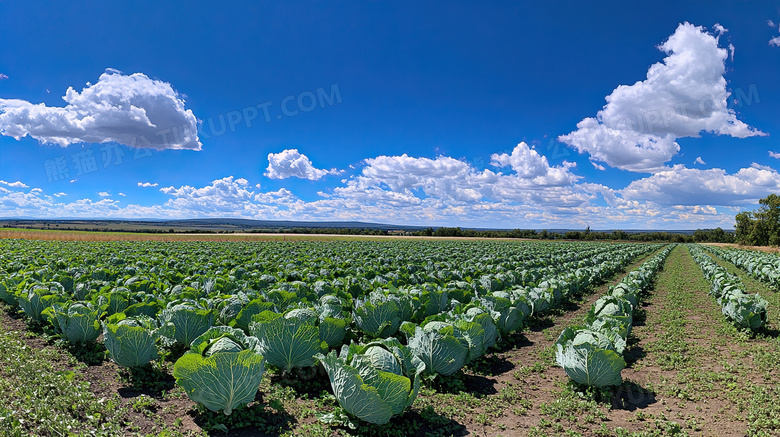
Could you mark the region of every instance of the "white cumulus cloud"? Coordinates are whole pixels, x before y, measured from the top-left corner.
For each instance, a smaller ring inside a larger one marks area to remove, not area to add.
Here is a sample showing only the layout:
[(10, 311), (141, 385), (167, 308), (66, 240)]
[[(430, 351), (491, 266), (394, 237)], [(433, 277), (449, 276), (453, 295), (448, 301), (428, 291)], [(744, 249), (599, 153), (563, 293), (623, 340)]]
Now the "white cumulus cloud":
[(770, 194), (780, 192), (780, 174), (771, 168), (755, 164), (748, 168), (743, 168), (730, 175), (724, 169), (691, 169), (679, 164), (648, 177), (631, 182), (627, 187), (619, 191), (623, 198), (629, 200), (650, 201), (663, 205), (714, 205), (727, 206), (757, 203), (757, 200)]
[(20, 181), (12, 182), (7, 182), (3, 180), (0, 180), (0, 184), (8, 186), (14, 188), (28, 188), (28, 185), (27, 185)]
[(139, 182), (138, 181), (137, 186), (146, 188), (151, 187), (157, 187), (158, 185), (158, 183), (143, 182)]
[(254, 218), (271, 216), (275, 217), (279, 215), (279, 206), (296, 202), (294, 195), (285, 189), (268, 193), (259, 193), (252, 191), (248, 181), (243, 178), (235, 178), (231, 176), (215, 180), (209, 185), (199, 188), (186, 185), (178, 188), (172, 187), (164, 187), (159, 190), (172, 198), (164, 204), (165, 210), (175, 210), (179, 214), (187, 214), (191, 216), (214, 216)]
[(578, 194), (572, 194), (570, 186), (580, 178), (569, 171), (575, 164), (564, 162), (562, 166), (550, 166), (546, 157), (540, 155), (525, 143), (519, 143), (511, 153), (493, 154), (490, 163), (495, 167), (511, 169), (506, 173), (487, 170), (479, 171), (466, 162), (451, 157), (439, 156), (435, 159), (411, 157), (405, 154), (400, 156), (384, 156), (368, 159), (360, 175), (346, 180), (345, 186), (335, 188), (334, 193), (338, 196), (372, 203), (385, 202), (398, 206), (431, 203), (471, 204), (485, 200), (564, 204), (582, 203), (584, 199)]
[(696, 164), (706, 165), (706, 163), (700, 156), (696, 158), (694, 162)]
[(80, 93), (70, 86), (63, 97), (66, 105), (62, 107), (53, 107), (16, 99), (0, 99), (0, 134), (20, 139), (28, 135), (42, 143), (58, 144), (63, 147), (76, 143), (95, 143), (116, 142), (130, 147), (164, 149), (182, 149), (201, 150), (197, 129), (197, 120), (191, 110), (185, 109), (184, 99), (167, 83), (152, 79), (141, 73), (126, 75), (110, 69), (101, 75), (96, 85), (88, 84)]
[(771, 158), (780, 159), (780, 153), (771, 151), (768, 151), (769, 155)]
[(735, 112), (727, 107), (730, 92), (726, 89), (725, 64), (728, 54), (727, 50), (718, 46), (718, 35), (712, 35), (703, 28), (685, 22), (659, 47), (667, 56), (664, 60), (651, 66), (647, 73), (647, 78), (632, 85), (620, 85), (606, 99), (607, 103), (594, 118), (586, 118), (577, 124), (577, 130), (558, 138), (581, 153), (590, 153), (591, 159), (628, 171), (653, 173), (664, 170), (664, 165), (681, 149), (676, 140), (682, 137), (698, 137), (705, 132), (741, 138), (765, 134), (738, 120)]
[(274, 179), (284, 179), (294, 177), (303, 179), (316, 180), (330, 174), (339, 174), (340, 172), (335, 169), (327, 170), (315, 168), (310, 160), (306, 155), (302, 154), (296, 149), (288, 149), (278, 153), (269, 153), (268, 158), (269, 164), (266, 170), (265, 176)]
[(109, 197), (110, 195), (110, 193), (103, 191), (104, 192), (100, 192), (99, 191), (98, 196), (103, 197)]

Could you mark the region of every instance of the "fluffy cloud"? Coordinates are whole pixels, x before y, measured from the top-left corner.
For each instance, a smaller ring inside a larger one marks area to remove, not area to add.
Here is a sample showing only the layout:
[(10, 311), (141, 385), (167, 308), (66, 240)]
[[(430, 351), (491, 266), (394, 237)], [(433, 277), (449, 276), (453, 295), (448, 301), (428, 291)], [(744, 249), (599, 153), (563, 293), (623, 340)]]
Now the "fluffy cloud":
[(780, 153), (771, 151), (768, 151), (769, 155), (771, 158), (780, 159)]
[(706, 165), (706, 163), (700, 156), (696, 158), (694, 162), (696, 164)]
[(310, 160), (307, 156), (302, 154), (296, 149), (288, 149), (278, 153), (269, 153), (268, 158), (269, 164), (266, 170), (265, 176), (274, 179), (284, 179), (292, 177), (313, 180), (317, 180), (329, 174), (337, 174), (341, 173), (337, 169), (325, 170), (315, 168)]
[(580, 178), (571, 173), (569, 169), (577, 165), (564, 160), (562, 166), (550, 166), (546, 157), (541, 155), (535, 150), (529, 147), (525, 142), (520, 142), (513, 150), (511, 154), (493, 154), (491, 157), (491, 165), (501, 168), (504, 167), (510, 167), (518, 178), (531, 181), (535, 186), (561, 186), (570, 185)]
[(582, 203), (583, 199), (571, 193), (571, 186), (579, 177), (571, 173), (572, 163), (564, 162), (562, 166), (550, 166), (546, 157), (540, 155), (525, 143), (519, 143), (510, 154), (492, 154), (490, 163), (495, 167), (512, 169), (506, 174), (489, 170), (478, 171), (466, 162), (442, 155), (434, 159), (411, 157), (405, 154), (400, 156), (381, 156), (367, 160), (361, 174), (348, 180), (345, 186), (335, 188), (334, 193), (338, 196), (372, 203), (385, 202), (397, 206), (431, 204), (438, 202), (451, 204), (480, 202), (485, 200), (501, 202), (508, 201), (518, 201), (532, 203), (551, 201), (555, 203)]
[(103, 197), (110, 197), (110, 193), (104, 191), (102, 192), (98, 192), (98, 196)]
[(0, 80), (4, 80), (9, 78), (10, 77), (4, 74), (0, 74)]
[(750, 167), (741, 169), (732, 175), (721, 169), (710, 169), (704, 170), (687, 168), (683, 165), (678, 165), (648, 177), (631, 182), (627, 187), (619, 191), (623, 198), (628, 200), (651, 201), (661, 205), (708, 205), (727, 206), (757, 203), (757, 200), (771, 193), (780, 191), (780, 174), (771, 168), (754, 164)]
[(42, 143), (58, 144), (63, 147), (75, 143), (94, 143), (115, 142), (133, 147), (161, 149), (184, 149), (201, 150), (201, 145), (197, 133), (197, 121), (191, 110), (185, 109), (184, 101), (169, 83), (151, 79), (140, 72), (127, 76), (113, 70), (107, 70), (94, 85), (89, 84), (79, 92), (69, 87), (63, 97), (66, 107), (49, 107), (42, 103), (34, 104), (27, 101), (14, 99), (0, 99), (0, 134), (18, 139), (29, 135)]
[(28, 188), (28, 185), (27, 185), (20, 181), (12, 182), (7, 182), (3, 180), (0, 180), (0, 185), (5, 185), (14, 188)]
[(158, 183), (143, 182), (139, 182), (138, 181), (137, 186), (146, 188), (151, 187), (157, 187), (158, 185)]
[(606, 99), (607, 103), (595, 118), (586, 118), (577, 124), (577, 130), (558, 138), (581, 153), (589, 153), (592, 159), (622, 169), (637, 172), (656, 172), (664, 170), (664, 165), (681, 149), (676, 141), (680, 137), (697, 137), (704, 132), (743, 138), (763, 134), (737, 119), (735, 111), (726, 107), (730, 93), (726, 88), (727, 83), (724, 77), (727, 50), (718, 46), (718, 38), (701, 28), (685, 22), (679, 25), (674, 34), (659, 47), (667, 56), (664, 60), (651, 66), (648, 71), (646, 80), (617, 87)]
[(232, 176), (221, 179), (214, 180), (211, 185), (201, 188), (197, 188), (187, 185), (178, 188), (170, 187), (161, 188), (160, 191), (173, 197), (164, 206), (169, 209), (177, 209), (183, 211), (197, 211), (198, 216), (210, 215), (241, 216), (255, 216), (251, 206), (256, 195), (248, 188), (248, 181), (242, 178), (236, 179)]

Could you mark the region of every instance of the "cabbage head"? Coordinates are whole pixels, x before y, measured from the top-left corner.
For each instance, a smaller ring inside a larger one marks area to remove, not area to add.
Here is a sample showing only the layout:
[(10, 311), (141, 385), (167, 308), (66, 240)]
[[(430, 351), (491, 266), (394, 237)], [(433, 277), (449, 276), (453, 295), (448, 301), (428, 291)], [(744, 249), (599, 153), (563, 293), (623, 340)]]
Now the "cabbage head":
[(253, 401), (258, 390), (265, 368), (264, 357), (259, 353), (257, 338), (245, 336), (242, 330), (223, 326), (211, 328), (191, 343), (191, 351), (179, 358), (174, 365), (174, 374), (177, 384), (181, 386), (192, 400), (215, 412), (223, 411), (225, 415), (230, 415), (234, 409)]
[(739, 328), (744, 328), (754, 330), (758, 329), (766, 323), (767, 319), (766, 309), (768, 302), (759, 295), (744, 295), (725, 301), (721, 311), (733, 324)]
[(155, 329), (154, 321), (148, 318), (144, 321), (143, 316), (138, 319), (124, 319), (116, 323), (107, 322), (103, 324), (104, 343), (113, 361), (118, 365), (124, 367), (139, 367), (147, 364), (158, 357), (156, 341), (159, 335)]
[(82, 303), (75, 303), (67, 307), (66, 305), (54, 304), (50, 307), (44, 310), (44, 314), (66, 340), (72, 344), (84, 344), (94, 342), (98, 337), (101, 332), (101, 326), (99, 320), (99, 310), (95, 309), (90, 305), (86, 305)]
[(612, 332), (606, 333), (585, 328), (577, 328), (569, 327), (564, 330), (556, 342), (556, 361), (573, 381), (587, 386), (600, 387), (622, 384), (621, 370), (627, 366), (621, 355), (625, 347), (625, 341), (618, 335)]
[(251, 334), (257, 338), (259, 350), (269, 364), (276, 366), (287, 373), (296, 367), (309, 367), (315, 364), (314, 355), (328, 349), (328, 343), (320, 339), (320, 330), (317, 324), (317, 313), (309, 309), (294, 309), (284, 315), (269, 311), (265, 311), (253, 317), (253, 321), (249, 327)]
[(420, 387), (420, 377), (425, 368), (425, 364), (414, 356), (410, 350), (393, 337), (361, 345), (352, 344), (343, 346), (339, 355), (333, 350), (328, 355), (318, 354), (316, 357), (322, 364), (328, 374), (334, 394), (340, 405), (347, 413), (364, 421), (380, 425), (388, 423), (391, 417), (400, 414), (415, 401)]

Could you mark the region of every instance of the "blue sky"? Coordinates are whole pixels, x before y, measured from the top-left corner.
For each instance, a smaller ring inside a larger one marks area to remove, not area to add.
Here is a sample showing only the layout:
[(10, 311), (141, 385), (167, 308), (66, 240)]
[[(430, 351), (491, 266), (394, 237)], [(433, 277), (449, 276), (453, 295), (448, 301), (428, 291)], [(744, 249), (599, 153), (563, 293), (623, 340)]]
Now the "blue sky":
[(0, 1), (0, 217), (181, 218), (218, 217), (301, 220), (358, 220), (400, 224), (506, 228), (685, 229), (732, 226), (735, 212), (754, 208), (759, 198), (780, 190), (778, 135), (780, 131), (780, 7), (772, 2), (657, 2), (635, 6), (621, 2), (580, 3), (460, 2), (305, 2), (221, 4), (200, 2), (122, 4)]

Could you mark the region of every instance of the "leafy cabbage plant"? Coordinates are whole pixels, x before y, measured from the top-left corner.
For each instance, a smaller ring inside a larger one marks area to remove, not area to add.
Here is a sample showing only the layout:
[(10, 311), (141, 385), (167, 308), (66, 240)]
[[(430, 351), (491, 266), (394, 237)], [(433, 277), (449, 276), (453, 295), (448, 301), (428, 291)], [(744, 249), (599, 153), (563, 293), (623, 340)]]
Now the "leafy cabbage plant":
[(446, 376), (452, 375), (465, 365), (469, 357), (469, 343), (455, 326), (449, 323), (437, 321), (432, 321), (422, 327), (406, 322), (401, 328), (408, 336), (407, 344), (415, 356), (426, 364), (426, 373), (434, 375), (439, 374)]
[(753, 295), (743, 295), (730, 299), (723, 304), (722, 312), (733, 324), (739, 328), (745, 328), (755, 330), (766, 324), (767, 316), (766, 310), (768, 302), (759, 295), (755, 294)]
[(145, 316), (141, 316), (137, 318), (121, 318), (125, 315), (119, 312), (113, 320), (103, 324), (104, 343), (113, 361), (123, 367), (139, 367), (147, 364), (158, 357), (156, 340), (160, 337), (158, 328), (153, 320)]
[(19, 305), (27, 316), (36, 322), (44, 322), (46, 318), (43, 311), (50, 307), (54, 304), (63, 302), (64, 290), (60, 283), (39, 284), (32, 285), (29, 291), (19, 293), (17, 296)]
[(495, 292), (493, 295), (489, 295), (482, 298), (472, 300), (471, 307), (479, 307), (486, 311), (490, 315), (501, 334), (507, 335), (521, 329), (526, 318), (531, 314), (533, 307), (522, 293)]
[(425, 368), (425, 364), (413, 355), (410, 349), (402, 345), (393, 337), (362, 345), (352, 344), (343, 346), (339, 355), (333, 350), (327, 355), (317, 354), (316, 358), (320, 361), (328, 374), (334, 394), (340, 405), (347, 413), (364, 421), (380, 425), (388, 423), (391, 417), (399, 414), (414, 402), (420, 387), (420, 377)]
[(243, 330), (245, 333), (249, 333), (249, 326), (252, 321), (252, 317), (265, 311), (273, 311), (275, 304), (271, 302), (266, 302), (261, 297), (250, 301), (245, 305), (241, 309), (233, 321), (230, 322), (230, 325)]
[(380, 294), (372, 293), (369, 298), (356, 299), (354, 303), (353, 316), (356, 325), (365, 333), (369, 336), (375, 338), (384, 338), (394, 335), (397, 331), (402, 321), (401, 316), (401, 309), (396, 300), (390, 299)]
[[(483, 355), (487, 350), (489, 348), (496, 344), (501, 338), (498, 328), (490, 314), (483, 309), (478, 307), (473, 307), (466, 310), (465, 314), (459, 315), (458, 317), (469, 322), (474, 322), (479, 324), (482, 328), (484, 332), (483, 349), (479, 356)], [(471, 351), (469, 355), (473, 355)]]
[(84, 344), (93, 342), (97, 339), (101, 332), (101, 326), (99, 320), (99, 309), (94, 309), (91, 305), (80, 303), (75, 303), (69, 306), (57, 304), (45, 309), (43, 312), (55, 328), (69, 342), (73, 344)]
[(620, 336), (613, 332), (596, 331), (586, 328), (567, 327), (561, 334), (556, 342), (556, 363), (562, 367), (568, 376), (577, 383), (595, 387), (602, 387), (622, 384), (621, 370), (627, 365), (621, 356), (625, 347), (625, 341)]
[[(449, 312), (427, 318), (421, 327), (409, 322), (404, 322), (400, 329), (407, 337), (407, 343), (414, 355), (426, 364), (426, 374), (451, 375), (458, 371), (467, 363), (483, 356), (488, 347), (495, 343), (495, 338), (498, 334), (491, 318), (487, 313), (479, 314), (475, 317), (487, 323), (483, 325), (476, 321), (469, 321), (461, 315), (457, 315)], [(490, 333), (486, 332), (485, 326), (490, 329)]]
[(633, 320), (633, 307), (629, 300), (622, 297), (618, 297), (610, 295), (606, 295), (599, 298), (593, 305), (586, 316), (585, 323), (595, 330), (604, 328), (618, 331), (621, 336), (626, 339), (630, 333)]
[(214, 312), (208, 309), (200, 308), (188, 303), (179, 303), (161, 311), (159, 315), (160, 324), (163, 325), (169, 324), (173, 326), (173, 340), (182, 345), (189, 347), (192, 341), (207, 331), (212, 325), (214, 318)]
[(3, 281), (0, 281), (0, 299), (12, 306), (16, 306), (18, 302), (18, 297), (14, 292), (16, 285), (17, 285), (13, 279), (7, 278)]
[(283, 315), (269, 311), (265, 311), (252, 317), (254, 321), (250, 324), (250, 333), (257, 338), (259, 343), (258, 348), (269, 364), (276, 366), (287, 372), (291, 371), (294, 367), (309, 367), (315, 364), (314, 355), (341, 344), (346, 332), (346, 323), (345, 319), (324, 318), (321, 322), (316, 311), (306, 308), (290, 310)]
[(253, 401), (258, 390), (265, 368), (264, 358), (259, 352), (257, 339), (245, 335), (241, 330), (223, 326), (211, 328), (191, 343), (191, 350), (178, 359), (174, 365), (174, 378), (192, 400), (203, 405), (211, 411), (223, 411), (225, 415), (230, 415), (234, 409)]

